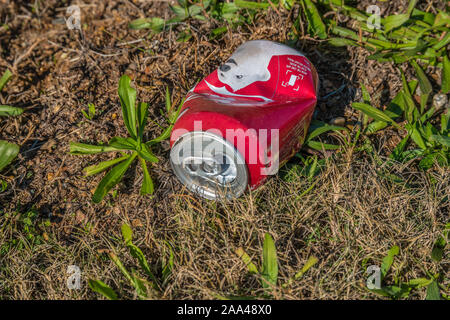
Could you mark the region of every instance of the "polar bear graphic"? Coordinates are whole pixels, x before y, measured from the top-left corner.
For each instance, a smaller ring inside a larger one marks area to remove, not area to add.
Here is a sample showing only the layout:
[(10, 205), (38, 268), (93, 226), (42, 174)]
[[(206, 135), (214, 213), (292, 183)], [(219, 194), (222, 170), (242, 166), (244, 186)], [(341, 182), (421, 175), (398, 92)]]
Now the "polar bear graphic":
[(304, 56), (301, 53), (285, 45), (270, 41), (264, 40), (254, 40), (245, 43), (238, 47), (231, 57), (223, 64), (217, 70), (219, 80), (223, 83), (229, 85), (234, 92), (243, 88), (257, 81), (266, 81), (270, 79), (271, 75), (268, 69), (269, 63), (273, 56), (286, 55)]

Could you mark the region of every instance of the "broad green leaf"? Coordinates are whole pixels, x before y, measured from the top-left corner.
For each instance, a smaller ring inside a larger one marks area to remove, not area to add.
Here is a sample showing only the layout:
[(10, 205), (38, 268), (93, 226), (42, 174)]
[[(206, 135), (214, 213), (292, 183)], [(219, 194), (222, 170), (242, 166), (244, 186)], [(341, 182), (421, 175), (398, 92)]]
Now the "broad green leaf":
[(70, 142), (70, 154), (76, 155), (95, 154), (99, 153), (116, 151), (120, 151), (121, 149), (106, 145), (91, 145), (82, 143)]
[(237, 7), (247, 9), (251, 9), (255, 10), (260, 9), (267, 9), (269, 5), (269, 3), (261, 3), (250, 1), (239, 0), (235, 0), (234, 3)]
[(143, 181), (142, 186), (140, 191), (141, 195), (153, 194), (154, 190), (154, 186), (148, 170), (147, 165), (144, 159), (143, 158), (139, 158), (143, 172), (144, 178), (143, 176)]
[(400, 161), (402, 160), (402, 155), (404, 150), (406, 146), (410, 136), (408, 135), (402, 139), (393, 150), (390, 156), (390, 158)]
[(329, 150), (336, 150), (340, 148), (340, 146), (339, 145), (329, 144), (319, 142), (311, 140), (306, 143), (310, 148), (320, 151)]
[(18, 154), (20, 149), (18, 145), (10, 143), (6, 141), (2, 140), (0, 140), (0, 171), (10, 164)]
[(216, 28), (211, 31), (211, 39), (214, 39), (223, 34), (227, 32), (228, 31), (228, 27), (224, 26), (225, 27), (220, 27)]
[(306, 143), (307, 142), (318, 136), (323, 133), (330, 131), (334, 131), (337, 132), (345, 130), (343, 131), (348, 131), (348, 129), (344, 127), (332, 125), (330, 125), (324, 122), (315, 120), (311, 123), (310, 127), (309, 131), (310, 131), (306, 139)]
[(108, 145), (115, 148), (119, 150), (136, 150), (137, 148), (137, 142), (131, 138), (114, 137), (109, 141)]
[(446, 46), (450, 43), (450, 33), (447, 32), (443, 39), (436, 43), (432, 48), (437, 51)]
[(147, 161), (156, 163), (160, 161), (159, 160), (152, 152), (147, 144), (143, 144), (141, 145), (142, 149), (137, 151), (140, 157), (141, 157)]
[[(405, 108), (405, 103), (403, 97), (403, 93), (404, 92), (400, 91), (389, 104), (384, 112), (387, 115), (392, 119), (396, 120), (395, 119), (401, 116)], [(383, 121), (374, 121), (369, 124), (367, 128), (366, 133), (374, 133), (386, 127), (387, 123)]]
[(0, 92), (3, 89), (6, 84), (10, 79), (12, 75), (11, 71), (8, 69), (6, 69), (3, 74), (1, 78), (0, 79)]
[(415, 70), (419, 81), (420, 88), (422, 93), (421, 97), (421, 110), (423, 110), (427, 102), (428, 98), (432, 91), (432, 86), (430, 82), (422, 69), (417, 63), (416, 61), (412, 60), (411, 59), (411, 63)]
[(435, 152), (425, 156), (419, 163), (419, 167), (423, 170), (427, 170), (431, 168), (432, 168), (436, 161), (439, 165), (446, 166), (447, 164), (447, 160), (445, 156), (439, 152)]
[(300, 271), (296, 273), (296, 274), (294, 277), (295, 280), (297, 280), (301, 278), (308, 270), (318, 262), (318, 260), (316, 257), (312, 256), (307, 260), (307, 261)]
[(262, 286), (265, 288), (270, 288), (272, 284), (274, 287), (277, 283), (278, 271), (278, 265), (276, 249), (274, 242), (270, 234), (266, 233), (264, 242), (263, 247), (263, 253), (262, 270), (261, 274), (262, 278)]
[(407, 130), (412, 140), (415, 142), (418, 147), (424, 150), (428, 149), (427, 148), (425, 143), (419, 130), (418, 129), (417, 124), (412, 125), (408, 124), (405, 127)]
[(437, 262), (441, 261), (443, 257), (445, 248), (447, 243), (446, 244), (446, 240), (443, 237), (439, 237), (439, 238), (434, 244), (431, 254), (431, 258)]
[(352, 39), (353, 40), (358, 41), (360, 40), (358, 35), (357, 34), (357, 33), (352, 30), (345, 28), (337, 26), (333, 26), (331, 30), (333, 33), (342, 37), (348, 37)]
[(119, 81), (119, 85), (118, 92), (122, 108), (123, 119), (129, 133), (133, 139), (137, 139), (136, 118), (136, 108), (135, 104), (136, 98), (136, 90), (130, 86), (131, 79), (127, 75), (123, 75)]
[(399, 247), (397, 246), (393, 246), (388, 252), (388, 254), (383, 258), (380, 270), (381, 272), (381, 279), (384, 279), (392, 264), (394, 260), (394, 258), (399, 252)]
[(326, 39), (327, 37), (326, 28), (316, 7), (312, 1), (310, 0), (302, 0), (302, 4), (305, 11), (305, 15), (307, 19), (308, 23), (308, 29), (311, 35), (316, 35), (321, 39)]
[(184, 20), (188, 18), (188, 12), (187, 7), (183, 8), (180, 6), (169, 6), (172, 11), (174, 12), (177, 17), (178, 21), (180, 21)]
[(442, 79), (442, 88), (441, 86), (442, 93), (447, 94), (450, 92), (450, 61), (447, 55), (448, 54), (445, 54), (443, 60)]
[(439, 10), (439, 12), (436, 16), (433, 26), (433, 28), (436, 28), (442, 26), (449, 25), (450, 23), (450, 17), (449, 13)]
[(421, 278), (415, 278), (417, 279), (413, 279), (408, 282), (407, 285), (417, 287), (415, 288), (419, 288), (427, 286), (433, 281), (433, 279)]
[(410, 0), (408, 5), (407, 12), (408, 16), (411, 16), (412, 13), (415, 8), (416, 4), (417, 4), (418, 0)]
[(399, 27), (409, 20), (409, 14), (396, 14), (398, 15), (393, 15), (389, 16), (384, 19), (384, 32), (388, 32), (395, 28)]
[(426, 300), (441, 300), (440, 291), (437, 282), (434, 280), (428, 285), (427, 290)]
[(429, 12), (425, 12), (414, 8), (412, 11), (411, 17), (418, 21), (422, 21), (428, 24), (429, 25), (433, 25), (435, 20), (435, 16), (433, 13)]
[(23, 113), (23, 109), (18, 107), (14, 107), (6, 105), (0, 105), (0, 116), (15, 116), (19, 115)]
[(381, 290), (385, 292), (389, 297), (397, 299), (403, 298), (407, 298), (412, 288), (408, 285), (402, 284), (401, 286), (397, 286), (395, 285), (382, 287), (382, 289)]
[(132, 244), (132, 231), (129, 225), (124, 223), (121, 227), (121, 231), (123, 239), (126, 245), (129, 245), (131, 242)]
[(201, 6), (197, 5), (193, 4), (195, 5), (189, 6), (188, 11), (190, 17), (194, 17), (200, 14), (203, 10)]
[(436, 134), (431, 136), (431, 140), (440, 144), (447, 147), (450, 147), (450, 137), (442, 135)]
[(92, 198), (93, 202), (97, 203), (101, 202), (104, 197), (122, 178), (128, 168), (137, 155), (136, 151), (125, 161), (122, 162), (117, 165), (106, 174), (97, 187)]
[(165, 23), (164, 19), (162, 19), (158, 17), (155, 17), (151, 18), (143, 18), (134, 20), (130, 22), (129, 27), (132, 29), (150, 29), (155, 32), (160, 32), (164, 29)]
[(366, 133), (368, 134), (372, 134), (377, 132), (378, 131), (383, 129), (388, 125), (386, 122), (382, 121), (372, 121), (367, 127)]
[(259, 273), (257, 268), (255, 264), (252, 261), (249, 255), (245, 252), (243, 248), (240, 247), (235, 251), (239, 258), (241, 258), (247, 267), (248, 271), (253, 274), (257, 274)]
[(357, 46), (359, 46), (359, 44), (353, 40), (344, 38), (330, 38), (329, 40), (328, 38), (328, 43), (331, 45), (338, 47)]
[(87, 176), (91, 176), (96, 174), (102, 172), (112, 166), (129, 158), (131, 156), (127, 155), (115, 159), (98, 163), (99, 164), (89, 166), (84, 169), (86, 177)]
[(90, 288), (94, 291), (102, 295), (108, 299), (112, 300), (116, 300), (118, 299), (117, 295), (112, 288), (111, 288), (103, 282), (99, 280), (88, 279), (88, 283)]
[(379, 121), (383, 121), (391, 124), (398, 128), (400, 128), (398, 124), (386, 114), (382, 111), (367, 104), (363, 103), (354, 102), (353, 104), (352, 102), (352, 107), (357, 110), (361, 111), (366, 114), (370, 117), (374, 119)]

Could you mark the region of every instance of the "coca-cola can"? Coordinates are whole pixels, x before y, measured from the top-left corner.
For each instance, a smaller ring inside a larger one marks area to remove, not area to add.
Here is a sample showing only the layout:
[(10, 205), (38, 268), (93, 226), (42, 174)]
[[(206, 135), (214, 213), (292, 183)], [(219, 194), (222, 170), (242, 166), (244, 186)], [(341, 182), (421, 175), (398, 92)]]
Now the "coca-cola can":
[(261, 185), (269, 176), (277, 173), (279, 168), (299, 150), (305, 138), (317, 100), (318, 77), (315, 68), (303, 54), (292, 48), (278, 43), (264, 40), (254, 40), (243, 44), (217, 69), (197, 84), (187, 95), (179, 116), (174, 125), (170, 140), (171, 149), (170, 158), (171, 165), (178, 179), (190, 190), (208, 199), (236, 198), (243, 194), (247, 188), (254, 189)]

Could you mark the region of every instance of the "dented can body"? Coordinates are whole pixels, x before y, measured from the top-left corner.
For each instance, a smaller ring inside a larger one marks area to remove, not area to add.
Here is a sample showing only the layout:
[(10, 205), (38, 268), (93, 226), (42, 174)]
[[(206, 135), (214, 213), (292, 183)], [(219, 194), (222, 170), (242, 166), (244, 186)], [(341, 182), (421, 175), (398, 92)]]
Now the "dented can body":
[(191, 190), (209, 199), (238, 197), (249, 187), (253, 189), (259, 186), (282, 165), (298, 151), (305, 138), (317, 100), (318, 77), (314, 67), (305, 56), (290, 47), (270, 41), (257, 40), (247, 42), (240, 46), (226, 62), (200, 82), (188, 93), (180, 114), (175, 124), (170, 138), (171, 150), (171, 164), (178, 178)]

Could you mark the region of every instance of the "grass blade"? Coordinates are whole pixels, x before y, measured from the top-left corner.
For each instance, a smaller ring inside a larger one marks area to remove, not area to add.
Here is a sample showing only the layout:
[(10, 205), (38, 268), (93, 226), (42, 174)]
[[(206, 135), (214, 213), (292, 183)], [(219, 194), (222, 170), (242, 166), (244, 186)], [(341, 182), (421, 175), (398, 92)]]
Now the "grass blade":
[(320, 151), (329, 150), (337, 150), (341, 147), (339, 145), (329, 144), (324, 143), (310, 140), (312, 141), (308, 141), (307, 144), (310, 148)]
[(129, 225), (128, 224), (124, 224), (121, 226), (121, 230), (122, 236), (126, 245), (129, 245), (131, 242), (132, 244), (132, 231)]
[(431, 140), (438, 143), (442, 145), (450, 148), (450, 137), (442, 135), (437, 134), (435, 135), (431, 135)]
[(127, 155), (126, 156), (120, 157), (112, 160), (100, 162), (99, 164), (90, 166), (85, 168), (84, 170), (86, 176), (91, 176), (104, 171), (105, 170), (114, 165), (125, 160), (131, 156)]
[(308, 23), (308, 29), (311, 35), (316, 35), (321, 39), (326, 39), (327, 37), (326, 28), (315, 5), (314, 4), (311, 0), (302, 0), (302, 3)]
[(140, 146), (142, 146), (141, 150), (138, 151), (139, 156), (146, 160), (147, 161), (156, 163), (160, 161), (159, 160), (152, 152), (150, 148), (147, 144), (143, 144)]
[(103, 282), (99, 280), (89, 279), (88, 282), (90, 288), (94, 291), (102, 295), (108, 299), (112, 300), (116, 300), (119, 298), (118, 297), (114, 290), (107, 285)]
[(234, 3), (238, 8), (249, 9), (257, 10), (258, 9), (267, 9), (269, 5), (269, 3), (261, 3), (250, 1), (239, 0), (235, 0)]
[(156, 278), (152, 272), (146, 259), (142, 251), (137, 246), (130, 242), (127, 246), (129, 249), (132, 256), (137, 259), (141, 267), (144, 271), (154, 283), (154, 287), (157, 288), (157, 283), (158, 283)]
[(133, 153), (126, 161), (122, 162), (117, 165), (109, 172), (105, 176), (98, 185), (92, 198), (93, 203), (100, 203), (104, 197), (122, 178), (128, 168), (137, 155), (137, 153)]
[(354, 102), (352, 105), (353, 108), (357, 110), (361, 111), (366, 114), (370, 117), (374, 119), (379, 121), (383, 121), (391, 124), (398, 128), (400, 128), (400, 127), (395, 121), (382, 111), (367, 104), (363, 103)]
[(0, 116), (15, 116), (19, 115), (23, 113), (23, 109), (18, 107), (14, 107), (6, 105), (0, 105)]
[(417, 4), (418, 0), (410, 0), (408, 5), (407, 12), (408, 16), (411, 16), (412, 13), (415, 8), (416, 4)]
[(131, 79), (127, 75), (123, 75), (119, 81), (118, 95), (119, 95), (122, 108), (123, 119), (128, 131), (132, 138), (137, 139), (136, 118), (136, 108), (135, 104), (136, 98), (136, 90), (130, 86)]
[(427, 290), (426, 300), (441, 300), (440, 291), (438, 285), (436, 281), (433, 281), (428, 285)]
[(248, 269), (249, 273), (253, 274), (257, 274), (259, 273), (257, 268), (255, 264), (252, 261), (249, 255), (245, 252), (243, 248), (239, 247), (241, 248), (236, 249), (235, 253), (237, 254), (240, 259), (244, 262)]
[(402, 26), (405, 22), (409, 20), (409, 14), (396, 14), (398, 15), (393, 15), (389, 16), (384, 19), (384, 32), (386, 33), (398, 27)]
[(269, 288), (277, 284), (278, 270), (278, 264), (276, 250), (273, 239), (270, 234), (266, 233), (264, 242), (263, 247), (263, 255), (262, 270), (261, 274), (262, 278), (262, 286), (265, 288)]
[(143, 158), (139, 158), (139, 159), (141, 163), (141, 168), (142, 166), (144, 176), (142, 186), (140, 191), (141, 195), (153, 194), (154, 190), (154, 187), (153, 182), (149, 173), (146, 162), (145, 161)]
[(124, 266), (120, 260), (115, 253), (111, 252), (110, 251), (109, 255), (111, 259), (116, 265), (128, 281), (133, 285), (134, 285), (134, 282), (132, 277), (128, 271)]
[(448, 94), (450, 90), (450, 61), (447, 55), (444, 55), (443, 63), (442, 76), (442, 88), (441, 86), (442, 91), (444, 94)]
[(142, 102), (138, 104), (138, 133), (139, 141), (141, 141), (142, 143), (144, 130), (147, 123), (148, 109), (148, 104), (143, 102)]
[(395, 256), (398, 255), (399, 251), (399, 247), (397, 246), (393, 246), (388, 252), (388, 254), (383, 258), (380, 270), (381, 272), (381, 279), (384, 279), (387, 273), (391, 267)]
[(444, 251), (447, 243), (445, 239), (442, 237), (440, 237), (434, 244), (431, 254), (431, 258), (435, 261), (437, 262), (441, 261), (444, 255)]
[(0, 79), (0, 92), (3, 89), (6, 84), (10, 79), (12, 75), (11, 71), (8, 69), (7, 68)]
[(173, 128), (173, 125), (171, 125), (165, 129), (161, 135), (156, 138), (151, 140), (146, 143), (147, 146), (150, 146), (157, 143), (165, 140), (169, 138)]
[(82, 143), (70, 142), (70, 149), (69, 153), (73, 155), (97, 154), (99, 153), (115, 151), (120, 151), (121, 149), (106, 145), (91, 145)]
[(423, 112), (424, 109), (427, 102), (428, 98), (432, 91), (432, 86), (421, 67), (418, 65), (416, 61), (412, 60), (411, 63), (415, 70), (419, 81), (419, 85), (422, 93), (421, 98), (421, 111)]
[(348, 129), (344, 127), (332, 125), (330, 125), (324, 122), (313, 120), (311, 124), (308, 136), (306, 139), (307, 142), (318, 136), (323, 133), (330, 131), (333, 131), (338, 132), (343, 130), (347, 131)]
[(137, 149), (137, 142), (131, 138), (113, 137), (109, 142), (109, 146), (113, 147), (119, 150), (133, 150)]
[(4, 168), (11, 163), (18, 154), (20, 149), (18, 145), (10, 143), (6, 141), (2, 140), (0, 140), (0, 171)]
[(318, 262), (318, 260), (316, 257), (312, 256), (307, 260), (307, 261), (300, 271), (294, 276), (294, 279), (297, 280), (301, 278), (308, 270)]

